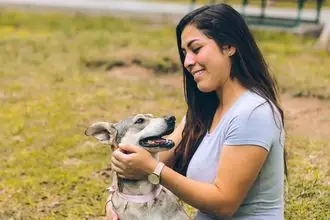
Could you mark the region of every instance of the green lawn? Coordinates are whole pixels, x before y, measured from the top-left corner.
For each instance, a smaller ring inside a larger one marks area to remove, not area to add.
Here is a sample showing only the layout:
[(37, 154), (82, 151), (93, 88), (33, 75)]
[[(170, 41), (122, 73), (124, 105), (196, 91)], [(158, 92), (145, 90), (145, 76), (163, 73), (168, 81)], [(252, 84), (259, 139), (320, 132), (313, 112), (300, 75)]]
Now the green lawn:
[[(158, 78), (133, 81), (117, 79), (109, 75), (107, 71), (117, 66), (139, 65), (155, 72), (160, 76), (164, 74), (178, 74), (180, 70), (175, 46), (174, 27), (157, 25), (142, 21), (128, 21), (105, 17), (87, 17), (82, 15), (42, 14), (0, 11), (0, 107), (0, 219), (94, 219), (104, 214), (103, 208), (107, 193), (105, 189), (112, 181), (103, 171), (109, 162), (109, 150), (92, 139), (84, 136), (84, 131), (90, 123), (100, 120), (115, 121), (136, 113), (150, 112), (160, 116), (171, 112), (179, 118), (185, 113), (182, 89), (161, 85)], [(301, 38), (286, 34), (255, 32), (257, 39), (279, 81), (282, 90), (296, 96), (313, 96), (330, 100), (330, 53), (312, 51), (313, 39)], [(303, 137), (289, 137), (288, 141), (290, 182), (288, 189), (286, 212), (287, 219), (329, 219), (329, 165), (327, 159), (330, 142), (323, 140), (313, 140)]]

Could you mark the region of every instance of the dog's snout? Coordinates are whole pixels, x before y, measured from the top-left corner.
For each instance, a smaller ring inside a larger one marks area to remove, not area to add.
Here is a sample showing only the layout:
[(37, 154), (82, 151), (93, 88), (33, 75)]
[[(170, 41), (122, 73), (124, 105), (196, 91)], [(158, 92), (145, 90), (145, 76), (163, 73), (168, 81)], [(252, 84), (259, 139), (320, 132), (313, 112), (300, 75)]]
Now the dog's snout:
[(166, 122), (170, 125), (175, 124), (175, 120), (176, 120), (175, 116), (171, 115), (167, 115), (169, 116), (165, 116), (165, 118)]

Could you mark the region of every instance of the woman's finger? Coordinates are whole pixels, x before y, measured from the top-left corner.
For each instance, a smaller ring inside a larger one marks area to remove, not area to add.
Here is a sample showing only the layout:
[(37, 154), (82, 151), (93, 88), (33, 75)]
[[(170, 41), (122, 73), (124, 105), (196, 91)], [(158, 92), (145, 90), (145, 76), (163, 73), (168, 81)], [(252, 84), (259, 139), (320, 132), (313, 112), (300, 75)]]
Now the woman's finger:
[(122, 163), (115, 158), (113, 156), (111, 159), (112, 168), (119, 168), (123, 170), (125, 169), (125, 167), (124, 163)]
[(113, 167), (112, 170), (113, 168), (113, 172), (114, 170), (117, 174), (118, 175), (123, 175), (124, 173), (124, 172), (121, 168), (117, 167)]
[(117, 176), (120, 178), (125, 179), (129, 179), (127, 176), (121, 173), (117, 173)]
[(120, 178), (130, 180), (138, 180), (142, 178), (138, 178), (131, 174), (131, 175), (119, 173), (117, 173), (117, 176)]
[(116, 149), (112, 154), (112, 158), (114, 158), (118, 161), (122, 163), (125, 163), (128, 157), (128, 155), (122, 152), (120, 149)]
[(117, 176), (123, 179), (128, 179), (126, 180), (133, 179), (132, 177), (133, 176), (119, 171), (117, 174)]
[(125, 153), (135, 153), (139, 151), (140, 147), (139, 147), (132, 145), (123, 145), (119, 144), (118, 146), (121, 151)]

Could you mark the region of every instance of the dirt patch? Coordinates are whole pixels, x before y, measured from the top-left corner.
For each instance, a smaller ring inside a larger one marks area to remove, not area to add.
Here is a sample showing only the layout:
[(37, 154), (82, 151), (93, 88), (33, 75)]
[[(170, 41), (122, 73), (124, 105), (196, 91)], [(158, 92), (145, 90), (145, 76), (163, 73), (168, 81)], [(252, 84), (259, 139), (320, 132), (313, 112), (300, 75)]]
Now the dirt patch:
[(282, 94), (282, 104), (285, 112), (287, 124), (287, 130), (288, 134), (303, 136), (320, 139), (325, 139), (330, 141), (330, 102), (326, 100), (321, 100), (314, 98), (295, 98), (287, 94)]
[(168, 75), (163, 75), (159, 77), (158, 82), (163, 85), (168, 86), (175, 88), (182, 88), (183, 86), (183, 78), (182, 74), (170, 74)]
[(83, 162), (83, 161), (76, 158), (72, 158), (70, 159), (64, 160), (63, 163), (64, 166), (78, 166), (82, 164)]
[(116, 67), (107, 72), (111, 78), (112, 77), (116, 77), (122, 79), (134, 81), (151, 78), (153, 78), (155, 75), (152, 71), (145, 68), (141, 67), (137, 65), (131, 65), (133, 66), (117, 67)]
[[(293, 97), (289, 94), (281, 94), (281, 102), (285, 113), (286, 129), (288, 135), (302, 136), (310, 138), (330, 140), (330, 101), (326, 100), (321, 100), (314, 98)], [(182, 74), (162, 75), (157, 74), (157, 77), (151, 70), (138, 66), (129, 66), (127, 67), (117, 67), (108, 72), (110, 76), (128, 80), (138, 80), (156, 78), (161, 85), (171, 86), (175, 88), (182, 88)]]

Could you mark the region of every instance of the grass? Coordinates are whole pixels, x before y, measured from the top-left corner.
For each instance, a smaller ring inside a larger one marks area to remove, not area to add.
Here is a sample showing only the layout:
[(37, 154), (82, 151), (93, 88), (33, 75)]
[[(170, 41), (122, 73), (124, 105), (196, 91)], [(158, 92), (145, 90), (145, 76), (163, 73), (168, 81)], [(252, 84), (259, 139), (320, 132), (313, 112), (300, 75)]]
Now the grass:
[(286, 219), (302, 219), (307, 217), (307, 219), (320, 219), (324, 220), (330, 218), (329, 200), (330, 196), (329, 191), (329, 174), (330, 174), (328, 157), (329, 155), (330, 144), (328, 141), (312, 140), (302, 137), (289, 137), (287, 141), (288, 159), (289, 173), (288, 177), (289, 179), (287, 187), (286, 202), (286, 209), (285, 211)]
[[(115, 121), (127, 116), (142, 112), (151, 112), (157, 115), (164, 115), (170, 112), (180, 118), (185, 112), (182, 90), (160, 84), (159, 79), (162, 74), (177, 74), (180, 70), (175, 45), (174, 28), (141, 21), (128, 21), (105, 17), (76, 15), (23, 13), (16, 11), (1, 11), (0, 28), (0, 119), (0, 219), (96, 219), (104, 214), (103, 204), (107, 196), (106, 188), (111, 182), (105, 169), (109, 162), (109, 150), (92, 139), (84, 136), (84, 131), (90, 123), (100, 120)], [(330, 94), (329, 53), (312, 51), (313, 39), (295, 37), (291, 35), (262, 32), (255, 32), (258, 41), (278, 78), (282, 91), (301, 96), (313, 96), (329, 100)], [(290, 137), (288, 141), (290, 181), (287, 199), (286, 214), (287, 219), (324, 219), (329, 218), (329, 171), (328, 156), (329, 142), (322, 140), (310, 140), (304, 137)], [(122, 80), (110, 76), (107, 71), (119, 66), (129, 66), (135, 64), (154, 71), (158, 77), (136, 81)]]

